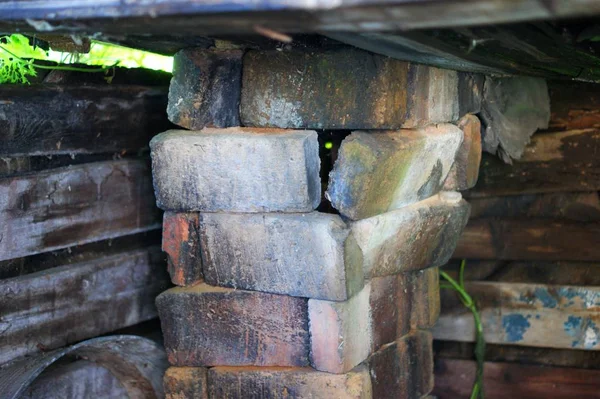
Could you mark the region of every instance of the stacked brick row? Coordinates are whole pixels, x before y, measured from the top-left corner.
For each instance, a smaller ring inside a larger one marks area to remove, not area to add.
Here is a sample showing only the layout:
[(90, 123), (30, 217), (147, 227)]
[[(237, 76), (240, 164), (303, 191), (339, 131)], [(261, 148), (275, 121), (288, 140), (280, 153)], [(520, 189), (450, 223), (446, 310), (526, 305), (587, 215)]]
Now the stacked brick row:
[[(259, 52), (188, 50), (178, 53), (169, 101), (170, 120), (190, 130), (172, 130), (155, 137), (151, 142), (154, 182), (158, 205), (164, 210), (163, 249), (168, 255), (171, 279), (177, 287), (160, 294), (157, 301), (170, 367), (164, 378), (167, 398), (423, 398), (433, 389), (431, 329), (439, 314), (438, 267), (447, 261), (468, 218), (469, 206), (455, 190), (474, 184), (480, 153), (478, 120), (469, 115), (452, 125), (473, 98), (475, 78), (424, 66), (414, 65), (350, 49), (318, 52)], [(325, 195), (339, 215), (315, 211), (322, 199), (318, 133), (298, 128), (358, 129), (342, 142)]]

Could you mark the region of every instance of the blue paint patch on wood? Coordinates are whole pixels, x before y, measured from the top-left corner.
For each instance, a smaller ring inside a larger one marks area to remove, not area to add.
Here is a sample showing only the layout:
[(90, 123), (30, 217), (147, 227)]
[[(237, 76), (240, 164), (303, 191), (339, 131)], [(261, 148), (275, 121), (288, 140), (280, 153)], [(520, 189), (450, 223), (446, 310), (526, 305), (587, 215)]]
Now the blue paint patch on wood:
[(517, 342), (522, 341), (524, 335), (527, 330), (531, 325), (526, 317), (520, 314), (512, 314), (510, 315), (503, 316), (502, 321), (502, 325), (505, 331), (506, 335), (506, 342)]
[(588, 318), (584, 319), (580, 317), (570, 315), (564, 325), (564, 329), (567, 334), (575, 339), (571, 345), (574, 348), (594, 349), (598, 343), (598, 339), (600, 336), (600, 331), (595, 322)]
[(547, 308), (555, 308), (558, 306), (558, 302), (556, 298), (551, 295), (546, 288), (539, 287), (535, 289), (534, 294), (539, 301), (541, 301), (543, 306)]
[(564, 329), (567, 334), (572, 337), (573, 337), (577, 336), (581, 328), (582, 322), (582, 317), (578, 317), (570, 315), (564, 325)]

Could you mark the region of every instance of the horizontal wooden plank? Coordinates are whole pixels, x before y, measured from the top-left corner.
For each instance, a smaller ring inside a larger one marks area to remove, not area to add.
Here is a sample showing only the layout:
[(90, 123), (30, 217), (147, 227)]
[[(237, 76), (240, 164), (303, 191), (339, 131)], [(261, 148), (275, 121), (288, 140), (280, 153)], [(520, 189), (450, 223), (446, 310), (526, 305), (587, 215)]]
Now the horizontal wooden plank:
[(455, 252), (452, 258), (469, 259), (531, 260), (564, 261), (600, 261), (600, 249), (598, 238), (600, 234), (600, 223), (581, 223), (540, 220), (494, 219), (472, 219), (463, 232)]
[(531, 142), (525, 149), (522, 158), (510, 165), (505, 164), (494, 156), (483, 154), (478, 183), (468, 194), (469, 197), (480, 197), (502, 195), (514, 195), (530, 193), (596, 191), (600, 189), (600, 129), (582, 129), (548, 133), (538, 133), (532, 136)]
[[(370, 32), (366, 29), (359, 33), (349, 31), (327, 33), (332, 38), (370, 51), (413, 62), (429, 64), (443, 68), (483, 73), (489, 75), (499, 75), (516, 74), (528, 76), (541, 76), (555, 79), (564, 76), (586, 80), (594, 80), (600, 76), (595, 70), (582, 70), (582, 66), (591, 66), (597, 59), (594, 54), (586, 53), (587, 49), (565, 36), (559, 35), (563, 28), (550, 23), (540, 22), (535, 24), (522, 23), (499, 26), (480, 26), (457, 29), (439, 29), (440, 25), (430, 27), (435, 29), (411, 31), (399, 30), (392, 32)], [(482, 5), (482, 1), (466, 2), (475, 8)], [(488, 14), (482, 11), (480, 15)]]
[(152, 136), (166, 130), (171, 126), (166, 116), (167, 94), (166, 88), (128, 85), (35, 85), (31, 86), (13, 85), (3, 85), (0, 89), (0, 156), (64, 154), (118, 152), (125, 150), (136, 150), (147, 147)]
[[(46, 169), (51, 169), (76, 165), (84, 163), (98, 162), (114, 160), (116, 154), (112, 153), (103, 153), (101, 154), (94, 154), (52, 155), (4, 157), (0, 159), (0, 178), (2, 178), (36, 172), (42, 171)], [(121, 152), (119, 156), (128, 154)]]
[[(465, 284), (467, 290), (476, 301), (482, 320), (486, 342), (500, 344), (507, 344), (556, 348), (566, 348), (592, 350), (600, 350), (600, 287), (567, 286), (513, 283), (471, 282)], [(443, 340), (470, 342), (474, 341), (474, 326), (472, 314), (456, 298), (452, 292), (444, 291), (442, 299), (442, 314), (434, 329), (434, 338)]]
[(151, 231), (134, 234), (86, 244), (24, 257), (11, 259), (0, 261), (0, 279), (13, 278), (31, 273), (38, 272), (55, 267), (84, 262), (101, 257), (139, 249), (154, 245), (159, 245), (161, 241), (161, 229), (151, 230)]
[(155, 297), (168, 286), (168, 277), (164, 260), (159, 248), (154, 247), (97, 259), (83, 263), (59, 267), (28, 275), (0, 281), (0, 297), (4, 298), (0, 303), (0, 364), (25, 355), (56, 348), (157, 317), (154, 301)]
[[(484, 380), (485, 398), (490, 399), (521, 398), (534, 399), (545, 399), (549, 398), (558, 399), (586, 398), (587, 399), (600, 398), (600, 370), (586, 370), (570, 368), (546, 367), (513, 363), (502, 363), (486, 362), (484, 366)], [(435, 386), (433, 394), (440, 399), (466, 398), (470, 397), (476, 369), (475, 361), (448, 359), (438, 359), (435, 363)]]
[(587, 82), (571, 82), (552, 81), (548, 83), (551, 102), (551, 115), (549, 128), (552, 130), (567, 130), (591, 128), (600, 128), (600, 85)]
[[(516, 362), (524, 364), (542, 365), (548, 367), (571, 367), (600, 370), (600, 351), (586, 351), (567, 349), (546, 348), (500, 344), (492, 344), (486, 343), (485, 360), (495, 362)], [(433, 343), (434, 351), (435, 358), (445, 358), (473, 360), (474, 348), (476, 344), (467, 342), (441, 341), (437, 340)]]
[(597, 192), (576, 192), (572, 193), (556, 193), (507, 196), (480, 198), (470, 198), (469, 202), (471, 206), (471, 219), (490, 217), (519, 218), (547, 218), (587, 222), (594, 221), (600, 221), (600, 198)]
[(86, 164), (44, 171), (36, 174), (0, 179), (0, 260), (11, 259), (81, 244), (154, 229), (161, 226), (160, 212), (155, 206), (150, 169), (145, 160), (122, 160)]
[[(476, 260), (468, 259), (463, 278), (468, 281), (480, 281), (512, 283), (534, 283), (539, 284), (562, 285), (600, 286), (600, 262), (538, 261), (510, 261)], [(457, 276), (460, 262), (454, 259), (445, 266), (444, 270), (453, 276)]]
[[(55, 32), (103, 32), (126, 33), (132, 30), (138, 33), (166, 33), (178, 34), (193, 33), (192, 26), (197, 25), (196, 34), (217, 33), (251, 33), (253, 24), (261, 23), (272, 29), (296, 32), (307, 32), (323, 30), (349, 31), (372, 30), (401, 30), (430, 27), (476, 25), (581, 16), (591, 17), (600, 11), (600, 7), (592, 0), (580, 0), (575, 3), (565, 4), (558, 2), (550, 7), (535, 0), (522, 0), (508, 8), (504, 0), (484, 0), (472, 1), (450, 0), (429, 0), (416, 2), (408, 0), (399, 0), (382, 2), (375, 0), (322, 0), (318, 1), (290, 0), (235, 1), (227, 0), (210, 1), (184, 0), (169, 1), (159, 0), (131, 0), (124, 3), (119, 0), (99, 0), (92, 4), (88, 1), (62, 1), (28, 0), (24, 6), (22, 1), (4, 0), (0, 2), (0, 18), (9, 22), (31, 20), (30, 25), (24, 25), (23, 29), (37, 29)], [(34, 20), (43, 20), (52, 25), (36, 24)], [(179, 19), (167, 18), (179, 14)], [(13, 28), (5, 31), (16, 31), (15, 26), (11, 24)], [(170, 24), (160, 23), (170, 19)], [(166, 32), (168, 24), (172, 30)]]

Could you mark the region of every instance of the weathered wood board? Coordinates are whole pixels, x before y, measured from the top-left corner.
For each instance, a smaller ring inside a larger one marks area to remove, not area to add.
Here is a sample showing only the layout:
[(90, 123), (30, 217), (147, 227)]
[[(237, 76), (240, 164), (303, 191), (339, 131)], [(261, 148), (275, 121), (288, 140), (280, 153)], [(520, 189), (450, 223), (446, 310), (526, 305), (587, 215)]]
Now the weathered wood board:
[(0, 179), (0, 260), (11, 259), (114, 237), (146, 231), (160, 227), (160, 214), (155, 204), (149, 168), (144, 160), (122, 160), (86, 164), (44, 171), (36, 174)]
[(600, 260), (600, 247), (599, 243), (600, 231), (600, 223), (579, 223), (542, 220), (510, 219), (494, 219), (490, 218), (473, 220), (468, 223), (460, 239), (453, 258), (468, 259), (532, 260), (562, 261), (595, 261)]
[[(547, 348), (509, 345), (503, 344), (486, 344), (485, 360), (495, 362), (515, 362), (523, 364), (541, 365), (547, 367), (571, 367), (600, 370), (600, 351), (592, 351), (565, 349)], [(465, 342), (443, 341), (436, 340), (433, 345), (436, 358), (443, 358), (473, 360), (474, 347), (474, 343)]]
[(76, 398), (113, 399), (125, 399), (129, 398), (127, 392), (116, 377), (109, 371), (105, 368), (94, 363), (84, 360), (80, 360), (63, 365), (56, 365), (46, 370), (38, 377), (21, 397), (23, 399), (53, 399)]
[[(513, 283), (529, 283), (559, 285), (594, 286), (600, 286), (600, 262), (541, 261), (510, 261), (478, 260), (468, 259), (463, 277), (467, 281), (479, 281)], [(454, 277), (458, 276), (459, 261), (455, 260), (445, 265), (444, 270)]]
[(165, 262), (158, 246), (146, 249), (128, 252), (83, 263), (53, 268), (45, 271), (0, 281), (0, 334), (0, 364), (21, 356), (59, 347), (145, 321), (158, 316), (153, 299), (169, 285)]
[(536, 218), (570, 220), (583, 222), (600, 221), (600, 198), (597, 192), (574, 192), (569, 193), (526, 194), (522, 195), (476, 198), (468, 199), (471, 206), (470, 219), (490, 217), (517, 218)]
[[(518, 363), (502, 363), (486, 362), (484, 368), (484, 379), (485, 397), (489, 399), (521, 398), (534, 399), (545, 399), (549, 398), (558, 399), (586, 398), (587, 399), (600, 398), (600, 370), (586, 370), (574, 368), (559, 368), (517, 364)], [(435, 364), (435, 387), (433, 393), (439, 399), (469, 398), (471, 392), (476, 366), (475, 362), (470, 360), (438, 359)]]
[[(521, 345), (541, 347), (600, 350), (600, 286), (590, 287), (513, 283), (470, 282), (466, 284), (467, 290), (476, 301), (482, 319), (486, 343)], [(435, 339), (468, 342), (474, 341), (474, 326), (472, 314), (459, 302), (451, 292), (444, 292), (442, 299), (442, 314), (433, 331)]]
[(510, 165), (505, 164), (495, 157), (483, 155), (478, 184), (469, 193), (469, 197), (476, 197), (502, 195), (513, 195), (530, 193), (596, 191), (600, 190), (600, 130), (592, 128), (549, 133), (538, 133), (532, 136), (530, 144), (525, 148), (522, 158)]
[(0, 89), (0, 156), (37, 155), (118, 152), (125, 150), (137, 150), (148, 146), (150, 138), (171, 126), (166, 117), (167, 91), (163, 88), (128, 85), (85, 86), (81, 85), (36, 85), (32, 86), (4, 85)]
[(552, 130), (568, 130), (590, 128), (600, 128), (600, 85), (587, 82), (558, 81), (548, 82), (551, 104), (551, 115), (549, 128)]
[(47, 252), (29, 256), (0, 261), (0, 279), (12, 278), (56, 267), (89, 261), (101, 257), (144, 248), (150, 245), (158, 244), (160, 241), (160, 230), (151, 230), (151, 231), (104, 240), (78, 246), (74, 246), (59, 250)]

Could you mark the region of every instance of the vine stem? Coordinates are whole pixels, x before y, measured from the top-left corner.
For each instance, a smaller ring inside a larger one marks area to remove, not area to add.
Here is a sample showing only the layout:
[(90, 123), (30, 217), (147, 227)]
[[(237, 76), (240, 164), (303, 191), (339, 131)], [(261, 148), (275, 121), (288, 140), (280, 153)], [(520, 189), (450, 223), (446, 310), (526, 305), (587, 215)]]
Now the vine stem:
[(485, 351), (485, 341), (481, 319), (475, 303), (472, 298), (465, 289), (464, 280), (464, 271), (466, 264), (466, 259), (461, 262), (458, 282), (445, 272), (440, 270), (440, 276), (449, 283), (441, 283), (439, 287), (452, 289), (456, 291), (463, 305), (469, 309), (473, 316), (475, 327), (476, 342), (474, 353), (477, 365), (476, 374), (471, 394), (470, 399), (484, 399), (483, 382), (484, 359)]
[(83, 68), (64, 66), (59, 65), (55, 66), (49, 66), (36, 64), (32, 59), (31, 62), (24, 59), (18, 56), (3, 46), (0, 45), (0, 50), (2, 50), (18, 60), (31, 65), (36, 68), (42, 69), (59, 70), (81, 72), (103, 72), (107, 70), (112, 67), (106, 67), (91, 69), (87, 68)]

